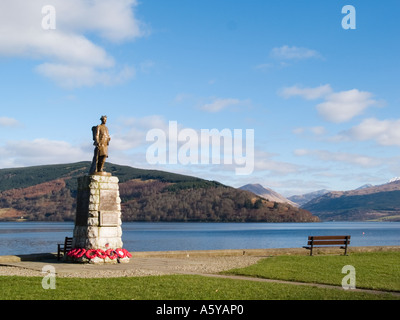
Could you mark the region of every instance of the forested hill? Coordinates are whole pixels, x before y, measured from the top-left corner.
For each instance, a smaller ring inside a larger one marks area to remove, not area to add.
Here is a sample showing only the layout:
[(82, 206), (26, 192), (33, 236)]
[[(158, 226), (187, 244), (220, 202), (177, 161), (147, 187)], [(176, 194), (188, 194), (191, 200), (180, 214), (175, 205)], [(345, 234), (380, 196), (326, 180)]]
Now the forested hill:
[[(122, 203), (122, 221), (206, 221), (229, 222), (299, 222), (318, 221), (317, 217), (313, 216), (308, 211), (285, 204), (268, 201), (247, 191), (232, 188), (215, 181), (211, 181), (189, 176), (154, 170), (146, 170), (106, 163), (106, 170), (119, 178), (120, 195)], [(88, 173), (90, 162), (77, 162), (79, 163), (27, 167), (0, 170), (0, 221), (15, 220), (44, 221), (73, 221), (75, 216), (76, 200), (77, 178)]]

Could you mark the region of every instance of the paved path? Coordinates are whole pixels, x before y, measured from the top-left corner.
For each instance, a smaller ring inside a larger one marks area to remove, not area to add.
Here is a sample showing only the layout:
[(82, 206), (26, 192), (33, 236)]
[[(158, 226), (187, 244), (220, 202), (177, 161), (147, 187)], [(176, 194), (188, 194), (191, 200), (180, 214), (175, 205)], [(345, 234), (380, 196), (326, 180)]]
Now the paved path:
[(85, 278), (98, 277), (142, 276), (184, 273), (203, 274), (214, 274), (226, 270), (248, 266), (257, 262), (262, 257), (248, 256), (235, 256), (231, 257), (200, 257), (180, 258), (166, 257), (139, 257), (130, 259), (129, 263), (101, 264), (84, 264), (60, 262), (55, 259), (49, 259), (38, 261), (11, 261), (7, 262), (0, 259), (0, 275), (43, 276), (42, 268), (47, 265), (53, 266), (58, 277), (83, 277)]

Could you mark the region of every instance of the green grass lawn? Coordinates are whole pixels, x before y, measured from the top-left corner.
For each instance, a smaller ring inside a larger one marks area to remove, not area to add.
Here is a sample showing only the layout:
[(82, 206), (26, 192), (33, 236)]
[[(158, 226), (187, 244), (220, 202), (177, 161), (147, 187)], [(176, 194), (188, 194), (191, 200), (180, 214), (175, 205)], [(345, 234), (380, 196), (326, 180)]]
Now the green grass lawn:
[(126, 278), (89, 279), (67, 278), (59, 278), (56, 282), (56, 289), (42, 289), (40, 277), (0, 277), (2, 288), (0, 295), (0, 299), (23, 300), (146, 300), (271, 300), (279, 300), (284, 299), (288, 300), (309, 299), (315, 300), (326, 299), (330, 300), (381, 299), (394, 299), (390, 296), (346, 291), (339, 289), (330, 289), (275, 283), (264, 283), (249, 281), (226, 279), (209, 278), (201, 276), (185, 275), (172, 275), (170, 276), (134, 277)]
[(234, 274), (317, 283), (327, 283), (339, 286), (338, 288), (320, 288), (312, 286), (262, 282), (257, 282), (246, 280), (215, 278), (193, 275), (179, 275), (136, 277), (106, 278), (83, 279), (79, 278), (56, 278), (56, 289), (42, 289), (42, 277), (36, 277), (1, 276), (0, 300), (152, 300), (282, 300), (297, 300), (301, 299), (318, 300), (349, 300), (400, 299), (390, 294), (375, 294), (341, 289), (341, 279), (346, 275), (341, 273), (343, 265), (352, 264), (356, 269), (356, 282), (357, 288), (368, 288), (400, 291), (399, 276), (399, 264), (400, 252), (355, 253), (348, 256), (282, 256), (267, 258), (252, 266), (246, 268), (229, 271)]
[(338, 255), (326, 256), (328, 255), (312, 256), (277, 256), (264, 259), (253, 265), (246, 268), (232, 270), (226, 273), (256, 277), (285, 280), (336, 285), (341, 286), (342, 279), (347, 274), (342, 274), (342, 268), (346, 265), (350, 265), (355, 268), (356, 276), (356, 288), (362, 288), (393, 291), (400, 291), (400, 251), (394, 252), (377, 252), (353, 253), (347, 256)]

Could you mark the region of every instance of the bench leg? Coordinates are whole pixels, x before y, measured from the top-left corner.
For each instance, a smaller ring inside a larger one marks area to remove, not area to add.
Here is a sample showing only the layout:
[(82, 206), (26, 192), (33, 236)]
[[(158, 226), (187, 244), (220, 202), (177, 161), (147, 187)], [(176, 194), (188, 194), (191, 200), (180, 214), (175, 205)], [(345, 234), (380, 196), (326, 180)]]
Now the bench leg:
[(314, 255), (312, 254), (313, 252), (313, 245), (311, 245), (310, 252), (310, 256)]

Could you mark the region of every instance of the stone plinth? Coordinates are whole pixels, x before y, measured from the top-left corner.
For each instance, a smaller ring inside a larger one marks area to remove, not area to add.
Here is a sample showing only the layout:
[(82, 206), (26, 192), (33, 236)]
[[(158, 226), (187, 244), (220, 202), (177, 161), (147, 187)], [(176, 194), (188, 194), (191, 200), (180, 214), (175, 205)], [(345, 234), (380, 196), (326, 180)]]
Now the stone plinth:
[[(78, 249), (83, 249), (80, 253), (91, 250), (90, 254), (83, 254), (83, 260), (89, 255), (94, 255), (94, 258), (89, 258), (87, 262), (108, 262), (104, 255), (105, 252), (109, 253), (114, 250), (121, 249), (123, 244), (121, 239), (122, 235), (121, 220), (121, 202), (119, 194), (118, 178), (108, 174), (90, 175), (78, 178), (77, 206), (72, 247)], [(120, 257), (107, 260), (116, 260), (120, 261)], [(77, 258), (80, 254), (79, 253), (73, 258)], [(126, 259), (123, 256), (122, 260)]]

